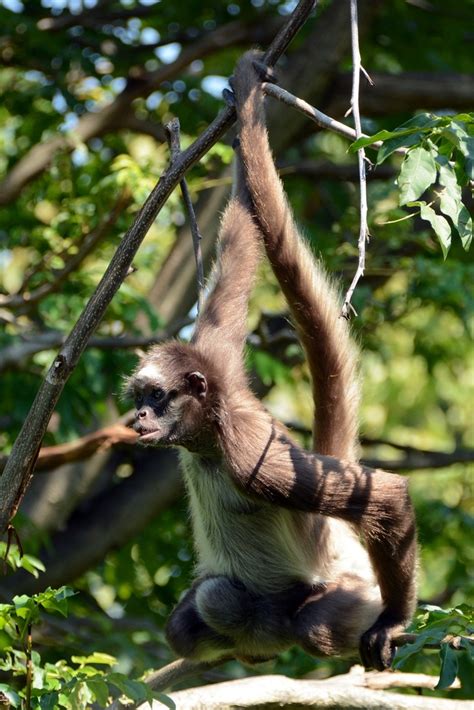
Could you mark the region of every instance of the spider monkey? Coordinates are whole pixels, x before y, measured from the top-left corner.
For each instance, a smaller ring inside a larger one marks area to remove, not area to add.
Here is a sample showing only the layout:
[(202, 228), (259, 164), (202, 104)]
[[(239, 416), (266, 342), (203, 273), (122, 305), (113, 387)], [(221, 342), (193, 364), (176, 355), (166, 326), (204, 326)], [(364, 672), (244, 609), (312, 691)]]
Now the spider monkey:
[[(269, 658), (297, 643), (312, 656), (339, 654), (358, 648), (364, 665), (382, 670), (391, 664), (394, 650), (392, 638), (406, 626), (414, 608), (416, 551), (415, 522), (405, 478), (357, 464), (357, 420), (358, 392), (355, 352), (346, 322), (341, 318), (336, 290), (300, 238), (271, 156), (266, 129), (262, 80), (273, 80), (257, 52), (248, 52), (238, 63), (227, 98), (237, 109), (239, 139), (235, 147), (237, 164), (234, 192), (222, 218), (212, 287), (190, 343), (170, 342), (149, 349), (128, 381), (128, 391), (134, 396), (137, 410), (135, 428), (143, 445), (178, 446), (189, 499), (198, 563), (195, 583), (172, 612), (165, 631), (170, 645), (179, 656), (204, 660), (231, 656), (252, 662)], [(259, 259), (261, 242), (287, 300), (308, 359), (317, 411), (314, 426), (315, 453), (305, 451), (250, 391), (243, 361), (248, 301)]]

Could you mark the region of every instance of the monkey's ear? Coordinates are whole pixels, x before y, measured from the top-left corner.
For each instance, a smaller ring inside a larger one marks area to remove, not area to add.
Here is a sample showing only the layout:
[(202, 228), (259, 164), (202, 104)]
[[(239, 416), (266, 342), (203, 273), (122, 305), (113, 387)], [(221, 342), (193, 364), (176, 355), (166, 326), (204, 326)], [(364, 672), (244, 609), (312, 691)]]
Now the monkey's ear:
[(206, 378), (201, 372), (197, 371), (192, 371), (194, 372), (187, 373), (185, 377), (190, 387), (192, 394), (199, 399), (204, 399), (207, 394), (208, 386)]

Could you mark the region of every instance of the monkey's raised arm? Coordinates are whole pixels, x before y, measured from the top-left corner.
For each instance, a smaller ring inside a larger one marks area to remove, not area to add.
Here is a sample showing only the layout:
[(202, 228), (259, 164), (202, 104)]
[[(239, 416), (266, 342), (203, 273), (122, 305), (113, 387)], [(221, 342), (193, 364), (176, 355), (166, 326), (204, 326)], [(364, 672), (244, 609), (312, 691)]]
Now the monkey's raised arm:
[[(241, 417), (239, 430), (235, 432), (235, 437), (228, 437), (227, 449), (232, 476), (237, 486), (251, 496), (286, 508), (336, 517), (353, 524), (364, 537), (377, 577), (385, 609), (373, 627), (366, 633), (374, 635), (373, 643), (385, 643), (390, 629), (401, 630), (411, 618), (415, 602), (416, 529), (413, 509), (408, 495), (407, 482), (403, 477), (334, 458), (305, 452), (275, 426), (251, 416), (247, 422)], [(238, 444), (241, 439), (251, 443), (245, 449)]]
[(267, 136), (262, 85), (261, 53), (253, 51), (244, 55), (237, 65), (232, 83), (240, 125), (241, 154), (245, 169), (248, 188), (254, 205), (255, 215), (263, 235), (267, 255), (289, 305), (307, 356), (313, 383), (313, 394), (317, 410), (314, 426), (315, 451), (349, 460), (357, 459), (357, 433), (359, 390), (356, 372), (356, 352), (349, 335), (348, 325), (340, 316), (339, 298), (336, 290), (320, 265), (316, 263), (310, 251), (299, 235), (280, 180), (275, 168)]
[(226, 208), (222, 218), (219, 232), (216, 262), (211, 277), (212, 289), (205, 303), (203, 311), (198, 320), (192, 342), (201, 349), (214, 358), (218, 357), (226, 366), (228, 376), (245, 380), (243, 361), (243, 349), (246, 337), (246, 320), (249, 298), (260, 256), (259, 241), (259, 231), (251, 213), (251, 201), (246, 185), (238, 144), (235, 149), (235, 170), (233, 195)]

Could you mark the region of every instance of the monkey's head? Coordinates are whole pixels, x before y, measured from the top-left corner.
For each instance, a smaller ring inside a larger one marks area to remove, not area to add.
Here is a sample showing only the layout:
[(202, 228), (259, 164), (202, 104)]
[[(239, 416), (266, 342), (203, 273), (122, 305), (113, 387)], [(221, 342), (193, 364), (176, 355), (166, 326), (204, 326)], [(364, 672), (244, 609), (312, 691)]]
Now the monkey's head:
[(139, 443), (154, 446), (183, 446), (191, 450), (213, 447), (212, 425), (213, 403), (215, 389), (212, 369), (204, 356), (191, 345), (172, 342), (151, 349), (140, 361), (133, 374), (125, 382), (125, 394), (134, 400), (136, 408), (134, 428), (140, 436)]

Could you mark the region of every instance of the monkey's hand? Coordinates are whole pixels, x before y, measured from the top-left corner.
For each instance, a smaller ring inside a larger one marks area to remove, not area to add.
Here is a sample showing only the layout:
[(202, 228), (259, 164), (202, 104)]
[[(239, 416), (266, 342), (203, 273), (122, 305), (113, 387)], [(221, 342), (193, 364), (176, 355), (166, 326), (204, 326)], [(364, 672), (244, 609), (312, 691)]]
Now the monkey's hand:
[(363, 664), (366, 669), (373, 668), (379, 671), (383, 671), (391, 666), (395, 653), (395, 646), (393, 639), (404, 630), (406, 624), (396, 618), (389, 612), (385, 610), (379, 617), (375, 623), (362, 636), (360, 641), (359, 650), (360, 656)]
[[(262, 61), (263, 53), (256, 51), (251, 51), (246, 53), (241, 61), (242, 66), (246, 66), (255, 73), (260, 81), (263, 82), (278, 84), (278, 80), (275, 74), (273, 67), (268, 66)], [(232, 74), (229, 78), (230, 89), (225, 88), (222, 93), (224, 101), (232, 108), (236, 108), (236, 99), (234, 91), (234, 77)]]
[(236, 104), (236, 100), (234, 92), (226, 88), (224, 88), (222, 92), (222, 95), (225, 102), (229, 107), (234, 108), (235, 108)]
[(267, 65), (257, 56), (252, 62), (253, 67), (262, 82), (277, 84), (278, 83), (278, 79), (273, 68)]

